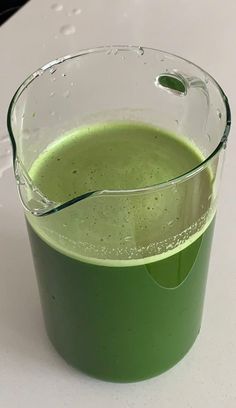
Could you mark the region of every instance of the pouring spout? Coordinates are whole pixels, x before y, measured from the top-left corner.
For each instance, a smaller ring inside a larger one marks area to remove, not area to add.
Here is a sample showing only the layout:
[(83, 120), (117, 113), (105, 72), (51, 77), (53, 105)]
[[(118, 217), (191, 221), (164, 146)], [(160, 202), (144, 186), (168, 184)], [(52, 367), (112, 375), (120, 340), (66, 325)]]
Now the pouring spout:
[(25, 210), (36, 216), (41, 216), (47, 214), (60, 205), (61, 204), (50, 200), (43, 194), (37, 186), (35, 186), (33, 182), (25, 168), (21, 160), (17, 156), (14, 162), (14, 171), (18, 190), (22, 204)]

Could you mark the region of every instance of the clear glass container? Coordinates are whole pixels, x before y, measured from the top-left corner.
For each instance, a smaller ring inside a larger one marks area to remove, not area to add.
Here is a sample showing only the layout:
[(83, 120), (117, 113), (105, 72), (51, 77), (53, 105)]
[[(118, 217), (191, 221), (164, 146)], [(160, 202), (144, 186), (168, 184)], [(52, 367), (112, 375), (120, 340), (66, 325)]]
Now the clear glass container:
[[(8, 114), (8, 126), (13, 148), (15, 177), (26, 217), (48, 334), (59, 353), (70, 363), (91, 375), (113, 381), (134, 381), (147, 378), (163, 372), (182, 358), (192, 345), (200, 329), (202, 311), (212, 234), (225, 149), (230, 126), (230, 111), (226, 96), (215, 80), (206, 72), (194, 64), (179, 57), (159, 50), (129, 46), (108, 46), (84, 51), (52, 61), (28, 77), (18, 89), (11, 102)], [(121, 125), (138, 123), (175, 134), (179, 141), (186, 141), (198, 151), (199, 163), (176, 177), (164, 179), (159, 183), (142, 185), (138, 188), (118, 189), (114, 187), (84, 190), (81, 194), (71, 191), (66, 200), (57, 199), (41, 187), (33, 175), (33, 166), (39, 156), (48, 151), (52, 145), (79, 129), (86, 129), (115, 123)]]

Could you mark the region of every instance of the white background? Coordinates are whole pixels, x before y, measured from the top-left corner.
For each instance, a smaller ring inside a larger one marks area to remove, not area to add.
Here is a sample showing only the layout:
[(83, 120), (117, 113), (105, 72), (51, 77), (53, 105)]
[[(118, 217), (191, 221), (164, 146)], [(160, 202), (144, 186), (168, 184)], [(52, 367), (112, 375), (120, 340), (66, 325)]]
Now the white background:
[[(121, 408), (159, 407), (164, 408), (234, 408), (236, 403), (236, 243), (235, 225), (236, 221), (236, 143), (233, 125), (231, 132), (222, 183), (221, 194), (209, 275), (202, 331), (196, 343), (185, 359), (172, 369), (159, 377), (138, 384), (111, 384), (89, 378), (71, 368), (58, 356), (47, 339), (43, 324), (37, 288), (22, 211), (17, 194), (11, 169), (5, 171), (0, 179), (0, 408), (54, 407)], [(85, 48), (108, 44), (134, 44), (164, 49), (192, 60), (207, 70), (219, 81), (229, 98), (233, 115), (235, 108), (235, 91), (236, 55), (235, 51), (236, 29), (236, 2), (231, 0), (66, 0), (59, 2), (64, 8), (59, 11), (52, 10), (53, 0), (32, 0), (0, 28), (0, 139), (7, 135), (6, 126), (6, 112), (11, 97), (16, 88), (29, 73), (53, 58)], [(74, 26), (68, 30), (75, 33), (66, 35), (59, 31), (65, 25)], [(71, 13), (74, 8), (81, 9), (80, 15)]]

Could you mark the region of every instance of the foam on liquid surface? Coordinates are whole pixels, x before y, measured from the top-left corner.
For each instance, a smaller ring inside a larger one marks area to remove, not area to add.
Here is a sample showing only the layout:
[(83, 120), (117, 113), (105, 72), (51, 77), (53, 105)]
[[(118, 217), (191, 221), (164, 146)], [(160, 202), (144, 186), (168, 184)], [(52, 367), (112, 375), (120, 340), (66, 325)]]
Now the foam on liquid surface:
[[(173, 185), (163, 189), (155, 189), (146, 193), (105, 195), (91, 197), (75, 204), (55, 214), (43, 217), (28, 216), (29, 221), (38, 234), (51, 246), (69, 256), (88, 262), (113, 266), (136, 265), (155, 261), (171, 255), (187, 246), (201, 235), (209, 224), (214, 214), (211, 210), (211, 179), (209, 171), (205, 170), (187, 181)], [(145, 124), (131, 123), (109, 123), (76, 130), (61, 137), (38, 157), (31, 168), (30, 175), (37, 187), (51, 200), (62, 203), (90, 191), (104, 190), (137, 189), (165, 182), (183, 174), (199, 165), (204, 160), (199, 151), (182, 136), (173, 135)]]

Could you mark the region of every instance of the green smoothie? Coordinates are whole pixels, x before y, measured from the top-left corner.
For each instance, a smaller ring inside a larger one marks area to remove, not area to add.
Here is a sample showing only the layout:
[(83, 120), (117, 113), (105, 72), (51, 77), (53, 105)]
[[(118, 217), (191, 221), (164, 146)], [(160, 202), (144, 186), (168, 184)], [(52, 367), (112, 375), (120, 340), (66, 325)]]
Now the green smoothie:
[[(159, 374), (172, 366), (183, 357), (192, 345), (200, 329), (201, 319), (214, 219), (214, 212), (211, 208), (212, 198), (212, 175), (206, 168), (195, 176), (157, 189), (155, 185), (180, 177), (200, 164), (204, 158), (195, 146), (179, 135), (174, 135), (148, 125), (130, 122), (101, 124), (75, 130), (62, 136), (39, 155), (29, 172), (33, 182), (47, 198), (61, 205), (69, 201), (65, 208), (42, 217), (27, 214), (27, 222), (47, 330), (51, 341), (62, 356), (71, 364), (93, 376), (107, 380), (124, 382), (141, 380)], [(80, 200), (79, 198), (89, 192), (95, 192), (91, 196)]]

